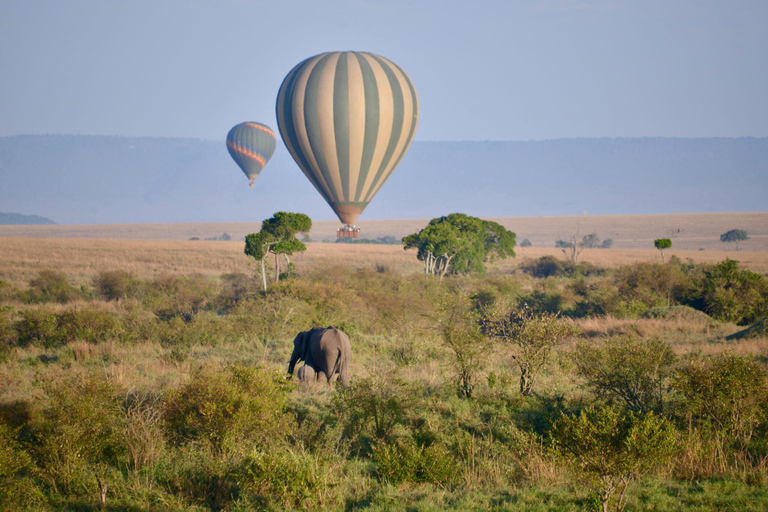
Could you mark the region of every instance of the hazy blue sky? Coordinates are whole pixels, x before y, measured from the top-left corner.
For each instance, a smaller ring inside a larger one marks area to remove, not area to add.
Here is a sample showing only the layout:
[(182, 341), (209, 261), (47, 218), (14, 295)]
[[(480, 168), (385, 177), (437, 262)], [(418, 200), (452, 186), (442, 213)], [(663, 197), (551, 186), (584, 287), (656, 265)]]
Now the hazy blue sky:
[(416, 140), (517, 140), (604, 136), (768, 136), (768, 0), (645, 0), (550, 0), (542, 1), (478, 0), (0, 0), (0, 135), (55, 133), (192, 137), (222, 140), (231, 126), (247, 119), (275, 126), (274, 99), (284, 75), (303, 58), (328, 50), (359, 50), (376, 52), (398, 63), (412, 78), (421, 100), (421, 120)]

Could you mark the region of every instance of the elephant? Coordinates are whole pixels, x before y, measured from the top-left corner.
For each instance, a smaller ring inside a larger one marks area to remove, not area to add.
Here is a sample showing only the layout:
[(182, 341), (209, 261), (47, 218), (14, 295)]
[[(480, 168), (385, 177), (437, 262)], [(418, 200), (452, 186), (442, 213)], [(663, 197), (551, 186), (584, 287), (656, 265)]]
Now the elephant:
[(351, 346), (348, 336), (344, 332), (334, 327), (330, 326), (326, 328), (314, 328), (309, 331), (300, 332), (294, 340), (294, 348), (289, 362), (288, 373), (292, 377), (296, 363), (300, 360), (305, 361), (305, 365), (299, 369), (298, 378), (304, 382), (311, 379), (311, 373), (314, 372), (318, 378), (325, 378), (329, 386), (334, 375), (339, 374), (338, 380), (346, 387), (349, 383), (349, 365), (352, 353)]
[(297, 376), (300, 382), (305, 383), (315, 383), (319, 379), (327, 379), (326, 375), (323, 371), (318, 372), (311, 366), (306, 364), (297, 369)]

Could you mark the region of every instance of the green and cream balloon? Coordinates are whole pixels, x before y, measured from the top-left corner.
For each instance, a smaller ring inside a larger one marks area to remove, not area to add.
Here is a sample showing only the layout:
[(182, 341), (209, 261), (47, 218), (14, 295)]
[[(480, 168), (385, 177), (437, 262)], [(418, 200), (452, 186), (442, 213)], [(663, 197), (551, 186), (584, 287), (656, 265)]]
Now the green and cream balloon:
[(241, 169), (249, 180), (250, 186), (254, 186), (253, 182), (262, 170), (273, 154), (276, 147), (276, 137), (272, 129), (263, 124), (255, 122), (244, 122), (233, 127), (229, 132), (226, 139), (226, 145), (231, 156)]
[(406, 73), (392, 61), (371, 53), (350, 51), (325, 53), (306, 59), (291, 70), (284, 80), (278, 93), (276, 111), (279, 131), (290, 153), (300, 168), (344, 224), (353, 224), (400, 162), (414, 137), (418, 120), (419, 108), (416, 90)]

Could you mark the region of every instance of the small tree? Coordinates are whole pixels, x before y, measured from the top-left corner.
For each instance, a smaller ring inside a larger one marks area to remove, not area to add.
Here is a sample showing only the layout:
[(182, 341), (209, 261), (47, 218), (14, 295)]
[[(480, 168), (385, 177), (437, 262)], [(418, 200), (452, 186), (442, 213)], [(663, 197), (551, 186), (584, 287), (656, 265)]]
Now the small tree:
[(672, 245), (671, 239), (667, 238), (663, 238), (654, 240), (654, 246), (660, 251), (662, 259), (662, 263), (666, 262), (665, 261), (664, 256), (664, 250), (669, 249)]
[(739, 241), (749, 240), (749, 236), (745, 230), (737, 229), (732, 229), (720, 235), (720, 241), (726, 243), (736, 242), (737, 253), (739, 250)]
[(532, 246), (532, 242), (527, 238), (523, 240), (520, 245), (521, 248), (530, 247)]
[(312, 225), (311, 219), (306, 214), (285, 212), (277, 212), (272, 218), (264, 220), (260, 232), (247, 235), (245, 241), (245, 254), (252, 257), (260, 262), (263, 288), (267, 292), (266, 267), (266, 258), (271, 252), (275, 258), (275, 283), (279, 282), (280, 274), (279, 255), (283, 254), (290, 269), (290, 263), (289, 256), (296, 252), (304, 252), (307, 246), (295, 237), (300, 233), (307, 236)]
[(570, 336), (576, 335), (579, 331), (578, 327), (571, 322), (561, 319), (557, 314), (551, 313), (534, 314), (526, 305), (522, 311), (498, 311), (491, 314), (484, 323), (484, 328), (510, 350), (511, 356), (520, 370), (520, 391), (523, 396), (531, 395), (539, 371), (547, 362), (553, 348), (561, 343)]
[(578, 345), (574, 354), (577, 373), (586, 379), (587, 386), (593, 390), (597, 396), (611, 401), (618, 399), (624, 402), (627, 408), (635, 412), (642, 413), (653, 411), (658, 413), (662, 412), (664, 387), (672, 373), (676, 359), (670, 347), (660, 339), (640, 340), (630, 337), (616, 337), (599, 344), (585, 342)]
[(486, 337), (481, 328), (480, 316), (470, 299), (464, 295), (450, 297), (442, 301), (438, 308), (440, 316), (437, 320), (438, 329), (444, 342), (453, 352), (457, 383), (459, 395), (465, 398), (471, 398), (477, 378), (477, 374), (481, 367), (488, 343)]
[(553, 450), (556, 456), (565, 462), (569, 468), (587, 481), (597, 493), (603, 511), (607, 512), (614, 495), (618, 491), (619, 495), (615, 510), (623, 510), (626, 489), (635, 478), (667, 462), (672, 456), (675, 444), (674, 428), (669, 422), (650, 413), (643, 415), (621, 413), (615, 409), (606, 407), (601, 409), (588, 409), (573, 417), (564, 416), (556, 422), (552, 430)]

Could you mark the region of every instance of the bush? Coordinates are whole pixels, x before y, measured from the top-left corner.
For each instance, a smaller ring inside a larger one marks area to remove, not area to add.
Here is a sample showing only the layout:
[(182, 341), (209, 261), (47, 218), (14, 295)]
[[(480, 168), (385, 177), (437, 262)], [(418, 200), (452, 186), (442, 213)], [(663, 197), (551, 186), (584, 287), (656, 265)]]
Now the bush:
[(575, 265), (571, 262), (560, 260), (552, 256), (544, 256), (535, 260), (523, 262), (519, 267), (522, 271), (536, 278), (556, 277), (570, 275), (574, 272)]
[(245, 450), (254, 443), (258, 446), (268, 446), (283, 439), (289, 431), (290, 418), (285, 414), (287, 385), (283, 376), (260, 369), (241, 366), (232, 366), (221, 369), (205, 367), (195, 373), (189, 382), (169, 394), (165, 401), (163, 414), (171, 440), (178, 444), (193, 442), (209, 445), (215, 454), (229, 453)]
[(625, 266), (618, 269), (616, 275), (616, 286), (621, 297), (626, 301), (638, 301), (642, 303), (648, 308), (671, 305), (684, 295), (690, 283), (683, 269), (678, 265), (671, 264), (667, 265), (644, 263), (638, 263), (631, 265)]
[(538, 373), (547, 362), (554, 347), (562, 343), (565, 339), (578, 333), (580, 329), (569, 321), (563, 320), (556, 314), (549, 313), (537, 314), (526, 308), (521, 311), (511, 311), (500, 308), (489, 314), (485, 321), (485, 329), (502, 344), (520, 370), (520, 391), (523, 396), (527, 396), (532, 393)]
[(194, 316), (208, 305), (215, 292), (213, 283), (201, 277), (187, 277), (172, 275), (167, 275), (158, 278), (153, 282), (146, 295), (144, 301), (160, 319), (167, 321), (177, 316), (186, 322), (191, 321)]
[(123, 437), (123, 417), (117, 387), (100, 374), (91, 374), (47, 383), (47, 390), (50, 397), (50, 404), (42, 413), (39, 436), (42, 441), (41, 454), (44, 470), (65, 494), (80, 493), (85, 489), (95, 488), (95, 476), (104, 471), (103, 466), (117, 466), (125, 461), (126, 448)]
[(740, 325), (747, 325), (755, 322), (768, 314), (768, 279), (761, 275), (747, 270), (740, 270), (738, 261), (727, 259), (704, 271), (705, 277), (701, 294), (701, 305), (703, 310), (711, 316), (720, 320), (736, 323)]
[(57, 313), (47, 309), (34, 309), (20, 312), (22, 318), (14, 324), (14, 328), (17, 334), (18, 344), (21, 346), (26, 346), (31, 344), (38, 345), (49, 348), (62, 344), (66, 337), (66, 332), (59, 325)]
[(665, 383), (671, 376), (676, 358), (668, 345), (659, 339), (641, 340), (629, 336), (611, 338), (600, 344), (582, 342), (578, 344), (573, 356), (578, 374), (586, 380), (586, 384), (598, 397), (606, 399), (610, 402), (621, 400), (629, 410), (639, 413), (662, 410)]
[(727, 353), (700, 361), (694, 362), (680, 369), (674, 380), (674, 389), (680, 394), (679, 411), (700, 426), (711, 429), (723, 439), (733, 438), (745, 444), (749, 441), (758, 426), (768, 421), (768, 371), (757, 363), (747, 358)]
[(102, 311), (86, 309), (71, 310), (57, 313), (47, 309), (21, 311), (21, 319), (15, 323), (14, 327), (16, 331), (19, 345), (24, 346), (31, 344), (51, 348), (64, 344), (69, 341), (80, 340), (92, 343), (109, 340), (119, 340), (124, 338), (126, 334), (121, 322), (116, 316)]
[(675, 432), (669, 422), (650, 413), (644, 415), (624, 414), (612, 408), (582, 410), (580, 415), (573, 417), (565, 416), (556, 423), (552, 432), (554, 454), (565, 463), (569, 469), (586, 480), (595, 491), (604, 511), (607, 511), (615, 493), (619, 492), (616, 510), (623, 510), (626, 489), (635, 478), (665, 463), (672, 457), (675, 444)]
[(407, 413), (413, 405), (413, 400), (403, 382), (395, 379), (386, 379), (375, 376), (358, 380), (334, 397), (334, 414), (342, 430), (342, 437), (348, 441), (353, 452), (360, 454), (369, 454), (374, 444), (391, 440), (397, 426), (405, 422)]
[(83, 291), (74, 287), (70, 282), (68, 277), (64, 273), (50, 270), (45, 270), (40, 272), (38, 276), (29, 282), (28, 298), (33, 302), (54, 302), (65, 303), (86, 297)]
[(322, 458), (304, 451), (287, 448), (278, 448), (269, 450), (257, 450), (247, 457), (240, 481), (241, 485), (245, 491), (253, 495), (260, 508), (277, 507), (283, 510), (296, 508), (313, 510), (328, 505), (329, 493), (334, 483), (327, 478), (329, 470), (323, 462)]
[(33, 509), (40, 506), (42, 496), (34, 481), (37, 472), (31, 456), (23, 448), (17, 437), (17, 430), (12, 428), (0, 419), (0, 509), (7, 510)]
[(93, 285), (97, 295), (108, 301), (112, 300), (117, 301), (132, 298), (141, 298), (142, 292), (142, 283), (133, 275), (122, 270), (100, 272), (93, 280)]
[(428, 446), (418, 446), (409, 439), (398, 439), (390, 442), (378, 444), (373, 447), (373, 458), (377, 473), (380, 479), (392, 483), (399, 484), (404, 482), (421, 483), (430, 483), (440, 486), (450, 485), (457, 477), (456, 466), (457, 462), (449, 451), (440, 445), (434, 443)]

